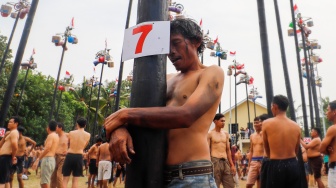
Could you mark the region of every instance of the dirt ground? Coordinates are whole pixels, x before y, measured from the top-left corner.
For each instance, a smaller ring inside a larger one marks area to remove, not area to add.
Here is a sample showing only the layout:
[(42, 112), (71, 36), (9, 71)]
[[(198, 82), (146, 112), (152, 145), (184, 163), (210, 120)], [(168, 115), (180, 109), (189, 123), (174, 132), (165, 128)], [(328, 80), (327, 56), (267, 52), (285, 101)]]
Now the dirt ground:
[[(40, 178), (34, 174), (35, 175), (30, 175), (28, 180), (24, 180), (25, 188), (39, 188), (40, 186), (39, 187)], [(87, 178), (86, 176), (84, 177), (80, 177), (79, 182), (79, 188), (83, 188), (87, 187), (86, 181), (87, 183)], [(246, 180), (240, 180), (239, 187), (241, 188), (245, 188), (246, 186)], [(119, 182), (119, 180), (118, 179), (116, 186), (116, 188), (124, 188), (124, 184)], [(322, 181), (323, 181), (326, 188), (327, 188), (327, 176), (322, 176)], [(13, 188), (18, 188), (18, 184), (16, 178), (14, 181)], [(315, 186), (309, 186), (309, 188), (317, 188), (317, 185), (313, 185)], [(69, 180), (68, 188), (71, 188), (71, 183)], [(109, 187), (111, 188), (113, 187), (110, 183)], [(222, 188), (222, 186), (220, 187)], [(256, 187), (255, 185), (254, 187)]]

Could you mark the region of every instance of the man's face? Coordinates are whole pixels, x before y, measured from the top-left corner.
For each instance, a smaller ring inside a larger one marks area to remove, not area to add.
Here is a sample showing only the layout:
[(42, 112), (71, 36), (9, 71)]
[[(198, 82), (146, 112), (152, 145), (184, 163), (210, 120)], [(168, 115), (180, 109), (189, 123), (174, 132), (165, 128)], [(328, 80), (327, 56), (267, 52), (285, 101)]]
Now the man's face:
[(14, 119), (10, 119), (8, 123), (8, 129), (11, 129), (9, 130), (17, 128), (17, 125), (19, 124), (15, 123)]
[(62, 132), (62, 128), (61, 128), (57, 126), (56, 127), (56, 133), (61, 133)]
[(191, 43), (192, 42), (185, 38), (180, 34), (172, 34), (170, 40), (170, 52), (168, 56), (170, 60), (178, 71), (182, 71), (188, 69), (193, 62), (194, 57), (195, 53), (197, 58), (197, 49), (196, 45)]
[(329, 121), (334, 121), (335, 117), (335, 115), (336, 111), (335, 113), (336, 110), (332, 110), (329, 105), (328, 105), (326, 113), (326, 116)]
[(254, 120), (254, 127), (256, 131), (260, 131), (262, 128), (262, 122), (260, 120), (256, 120), (255, 122)]
[(311, 132), (311, 137), (315, 137), (317, 134), (316, 130), (312, 129)]
[(225, 122), (225, 117), (220, 118), (219, 120), (215, 120), (214, 122), (216, 126), (217, 127), (224, 128)]

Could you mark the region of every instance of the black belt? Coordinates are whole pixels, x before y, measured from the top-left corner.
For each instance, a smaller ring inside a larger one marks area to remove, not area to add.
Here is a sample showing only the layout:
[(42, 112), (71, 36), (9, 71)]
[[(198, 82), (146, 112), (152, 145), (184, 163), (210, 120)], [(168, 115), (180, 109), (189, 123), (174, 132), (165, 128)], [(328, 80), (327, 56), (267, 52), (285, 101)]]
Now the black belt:
[(336, 162), (334, 161), (335, 162), (330, 162), (329, 164), (329, 168), (334, 168), (336, 166)]
[(200, 167), (188, 168), (183, 169), (179, 169), (168, 171), (165, 172), (165, 174), (166, 178), (171, 179), (169, 178), (173, 178), (180, 177), (178, 178), (183, 179), (184, 176), (193, 175), (210, 174), (213, 172), (213, 167), (211, 166), (204, 166)]

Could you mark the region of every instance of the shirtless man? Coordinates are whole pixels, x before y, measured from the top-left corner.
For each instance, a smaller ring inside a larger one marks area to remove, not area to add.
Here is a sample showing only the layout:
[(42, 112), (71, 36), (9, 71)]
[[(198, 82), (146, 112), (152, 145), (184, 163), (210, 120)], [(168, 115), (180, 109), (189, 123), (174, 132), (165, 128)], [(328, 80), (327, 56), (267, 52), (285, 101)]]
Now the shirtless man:
[(302, 140), (301, 139), (301, 144), (306, 150), (307, 151), (308, 163), (313, 172), (315, 181), (317, 182), (318, 186), (318, 188), (324, 188), (324, 185), (321, 179), (321, 172), (323, 161), (320, 151), (321, 142), (320, 135), (320, 129), (318, 128), (313, 128), (311, 129), (311, 133), (312, 141), (307, 144)]
[(26, 163), (25, 161), (23, 172), (23, 174), (28, 175), (30, 175), (30, 172), (28, 170), (30, 167), (34, 159), (35, 153), (35, 144), (34, 146), (30, 145), (28, 145), (27, 149), (26, 147), (27, 152), (27, 156), (28, 158)]
[(12, 117), (9, 121), (7, 126), (8, 130), (5, 135), (0, 142), (0, 188), (8, 188), (10, 185), (10, 177), (11, 165), (16, 164), (17, 162), (16, 155), (18, 148), (19, 133), (18, 133), (17, 129), (18, 125), (19, 127), (20, 121), (19, 117)]
[(305, 175), (306, 175), (307, 182), (309, 182), (309, 169), (310, 169), (309, 167), (307, 153), (306, 149), (302, 146), (301, 147), (302, 157), (303, 159), (305, 171)]
[(84, 169), (86, 173), (86, 177), (87, 176), (88, 168), (88, 164), (87, 166), (88, 162), (88, 159), (87, 161), (88, 157), (88, 151), (86, 150), (84, 150), (83, 157), (83, 161)]
[[(37, 160), (42, 152), (42, 146), (38, 146), (35, 151), (35, 158), (34, 163), (36, 160), (36, 158)], [(36, 172), (36, 176), (38, 176), (38, 170), (40, 166), (41, 162), (40, 160), (38, 163), (38, 165), (35, 171)]]
[(328, 120), (332, 122), (334, 124), (328, 128), (326, 135), (321, 144), (320, 151), (322, 153), (329, 155), (329, 162), (328, 183), (328, 187), (331, 188), (336, 188), (336, 151), (335, 153), (336, 147), (336, 100), (330, 102), (327, 108), (326, 116)]
[(86, 125), (86, 120), (83, 118), (79, 118), (76, 125), (77, 129), (73, 131), (70, 131), (68, 136), (69, 140), (70, 146), (67, 152), (67, 153), (62, 170), (63, 178), (63, 187), (66, 188), (71, 174), (71, 172), (73, 176), (72, 183), (72, 188), (77, 188), (78, 186), (78, 178), (82, 176), (83, 172), (82, 170), (83, 168), (83, 163), (82, 165), (83, 157), (83, 151), (84, 149), (87, 145), (90, 139), (90, 133), (86, 132), (84, 129)]
[[(99, 146), (97, 156), (98, 175), (98, 180), (100, 187), (101, 188), (108, 188), (108, 181), (111, 177), (112, 165), (111, 160), (111, 156), (109, 150), (109, 144), (106, 142)], [(99, 160), (99, 164), (98, 162)]]
[(89, 150), (87, 155), (88, 157), (87, 162), (88, 160), (89, 170), (89, 174), (90, 172), (88, 179), (88, 188), (93, 188), (94, 186), (95, 177), (97, 176), (98, 172), (97, 159), (98, 147), (101, 145), (102, 141), (102, 137), (101, 139), (100, 137), (96, 139), (96, 144), (93, 145)]
[(48, 125), (47, 130), (48, 135), (45, 142), (44, 147), (45, 145), (44, 149), (39, 156), (35, 161), (32, 167), (33, 171), (34, 170), (39, 167), (38, 166), (39, 161), (41, 160), (41, 178), (40, 185), (41, 183), (41, 188), (49, 188), (50, 180), (52, 174), (55, 168), (55, 155), (56, 151), (59, 141), (59, 137), (56, 132), (57, 122), (53, 120), (51, 120)]
[[(191, 179), (197, 178), (199, 181), (189, 184), (190, 187), (215, 187), (210, 158), (209, 146), (207, 142), (207, 134), (212, 121), (216, 113), (221, 97), (224, 81), (224, 73), (222, 69), (215, 65), (207, 67), (201, 64), (198, 56), (204, 49), (203, 37), (201, 29), (197, 23), (189, 19), (176, 19), (171, 22), (170, 51), (168, 57), (179, 72), (167, 80), (167, 84), (166, 107), (136, 108), (124, 108), (110, 115), (105, 121), (106, 135), (108, 139), (113, 135), (109, 145), (115, 161), (125, 163), (131, 162), (127, 152), (126, 145), (130, 153), (134, 154), (133, 145), (129, 134), (125, 128), (117, 128), (126, 124), (133, 126), (137, 126), (158, 129), (169, 129), (167, 137), (168, 143), (168, 148), (166, 162), (167, 175), (165, 178), (169, 188), (178, 185), (182, 186)], [(184, 175), (179, 174), (179, 166), (183, 166), (180, 169)], [(193, 169), (189, 172), (186, 168)]]
[(248, 175), (247, 179), (246, 188), (252, 188), (254, 185), (256, 181), (257, 183), (257, 188), (260, 188), (260, 174), (261, 166), (264, 155), (264, 147), (261, 129), (262, 131), (262, 121), (261, 121), (259, 116), (254, 118), (254, 125), (255, 133), (251, 134), (250, 137), (250, 151), (248, 167)]
[[(25, 130), (22, 126), (19, 126), (17, 129), (19, 133), (18, 150), (16, 154), (17, 162), (16, 164), (12, 166), (12, 170), (10, 180), (10, 187), (12, 188), (12, 187), (13, 178), (16, 171), (17, 175), (17, 179), (19, 184), (19, 188), (23, 188), (24, 187), (24, 183), (22, 178), (23, 168), (23, 164), (25, 156), (26, 150), (26, 144), (28, 143), (32, 144), (32, 148), (35, 147), (36, 143), (36, 142), (28, 137), (24, 136), (23, 135), (23, 134)], [(31, 151), (30, 149), (29, 154)]]
[(298, 162), (296, 158), (296, 153), (298, 152), (300, 144), (301, 132), (300, 128), (297, 123), (287, 118), (286, 113), (287, 108), (289, 103), (287, 97), (280, 95), (278, 95), (273, 97), (271, 108), (274, 117), (269, 119), (265, 120), (262, 125), (262, 134), (264, 143), (264, 147), (267, 157), (271, 160), (267, 161), (264, 161), (262, 165), (261, 176), (261, 188), (299, 188), (301, 184), (300, 177), (299, 167)]
[(214, 166), (214, 176), (217, 187), (220, 187), (220, 183), (226, 188), (234, 188), (235, 184), (233, 178), (235, 174), (235, 168), (234, 164), (232, 160), (230, 147), (229, 140), (229, 133), (222, 131), (222, 127), (223, 129), (225, 124), (225, 119), (224, 115), (219, 113), (215, 115), (213, 122), (214, 122), (215, 126), (214, 130), (209, 132), (207, 137), (210, 149), (211, 160)]
[(55, 158), (56, 164), (55, 169), (51, 177), (51, 182), (50, 187), (53, 188), (63, 188), (63, 180), (62, 169), (67, 151), (69, 142), (68, 135), (68, 133), (65, 133), (64, 130), (64, 124), (60, 122), (57, 123), (56, 132), (59, 137), (59, 142), (58, 146), (56, 150)]

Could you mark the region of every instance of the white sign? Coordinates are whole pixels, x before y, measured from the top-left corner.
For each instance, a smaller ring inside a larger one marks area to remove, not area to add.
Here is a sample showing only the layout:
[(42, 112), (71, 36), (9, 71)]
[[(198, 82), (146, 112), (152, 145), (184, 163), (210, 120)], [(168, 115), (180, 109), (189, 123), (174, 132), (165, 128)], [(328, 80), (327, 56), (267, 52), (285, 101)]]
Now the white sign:
[(305, 143), (309, 143), (311, 140), (311, 138), (309, 137), (304, 137), (303, 140)]
[(6, 129), (4, 128), (0, 128), (0, 137), (4, 137), (5, 135)]
[(163, 54), (169, 54), (170, 36), (170, 21), (156, 21), (154, 22), (144, 22), (133, 27), (129, 28), (125, 30), (123, 48), (122, 61), (124, 61), (135, 58), (140, 57), (152, 55)]

